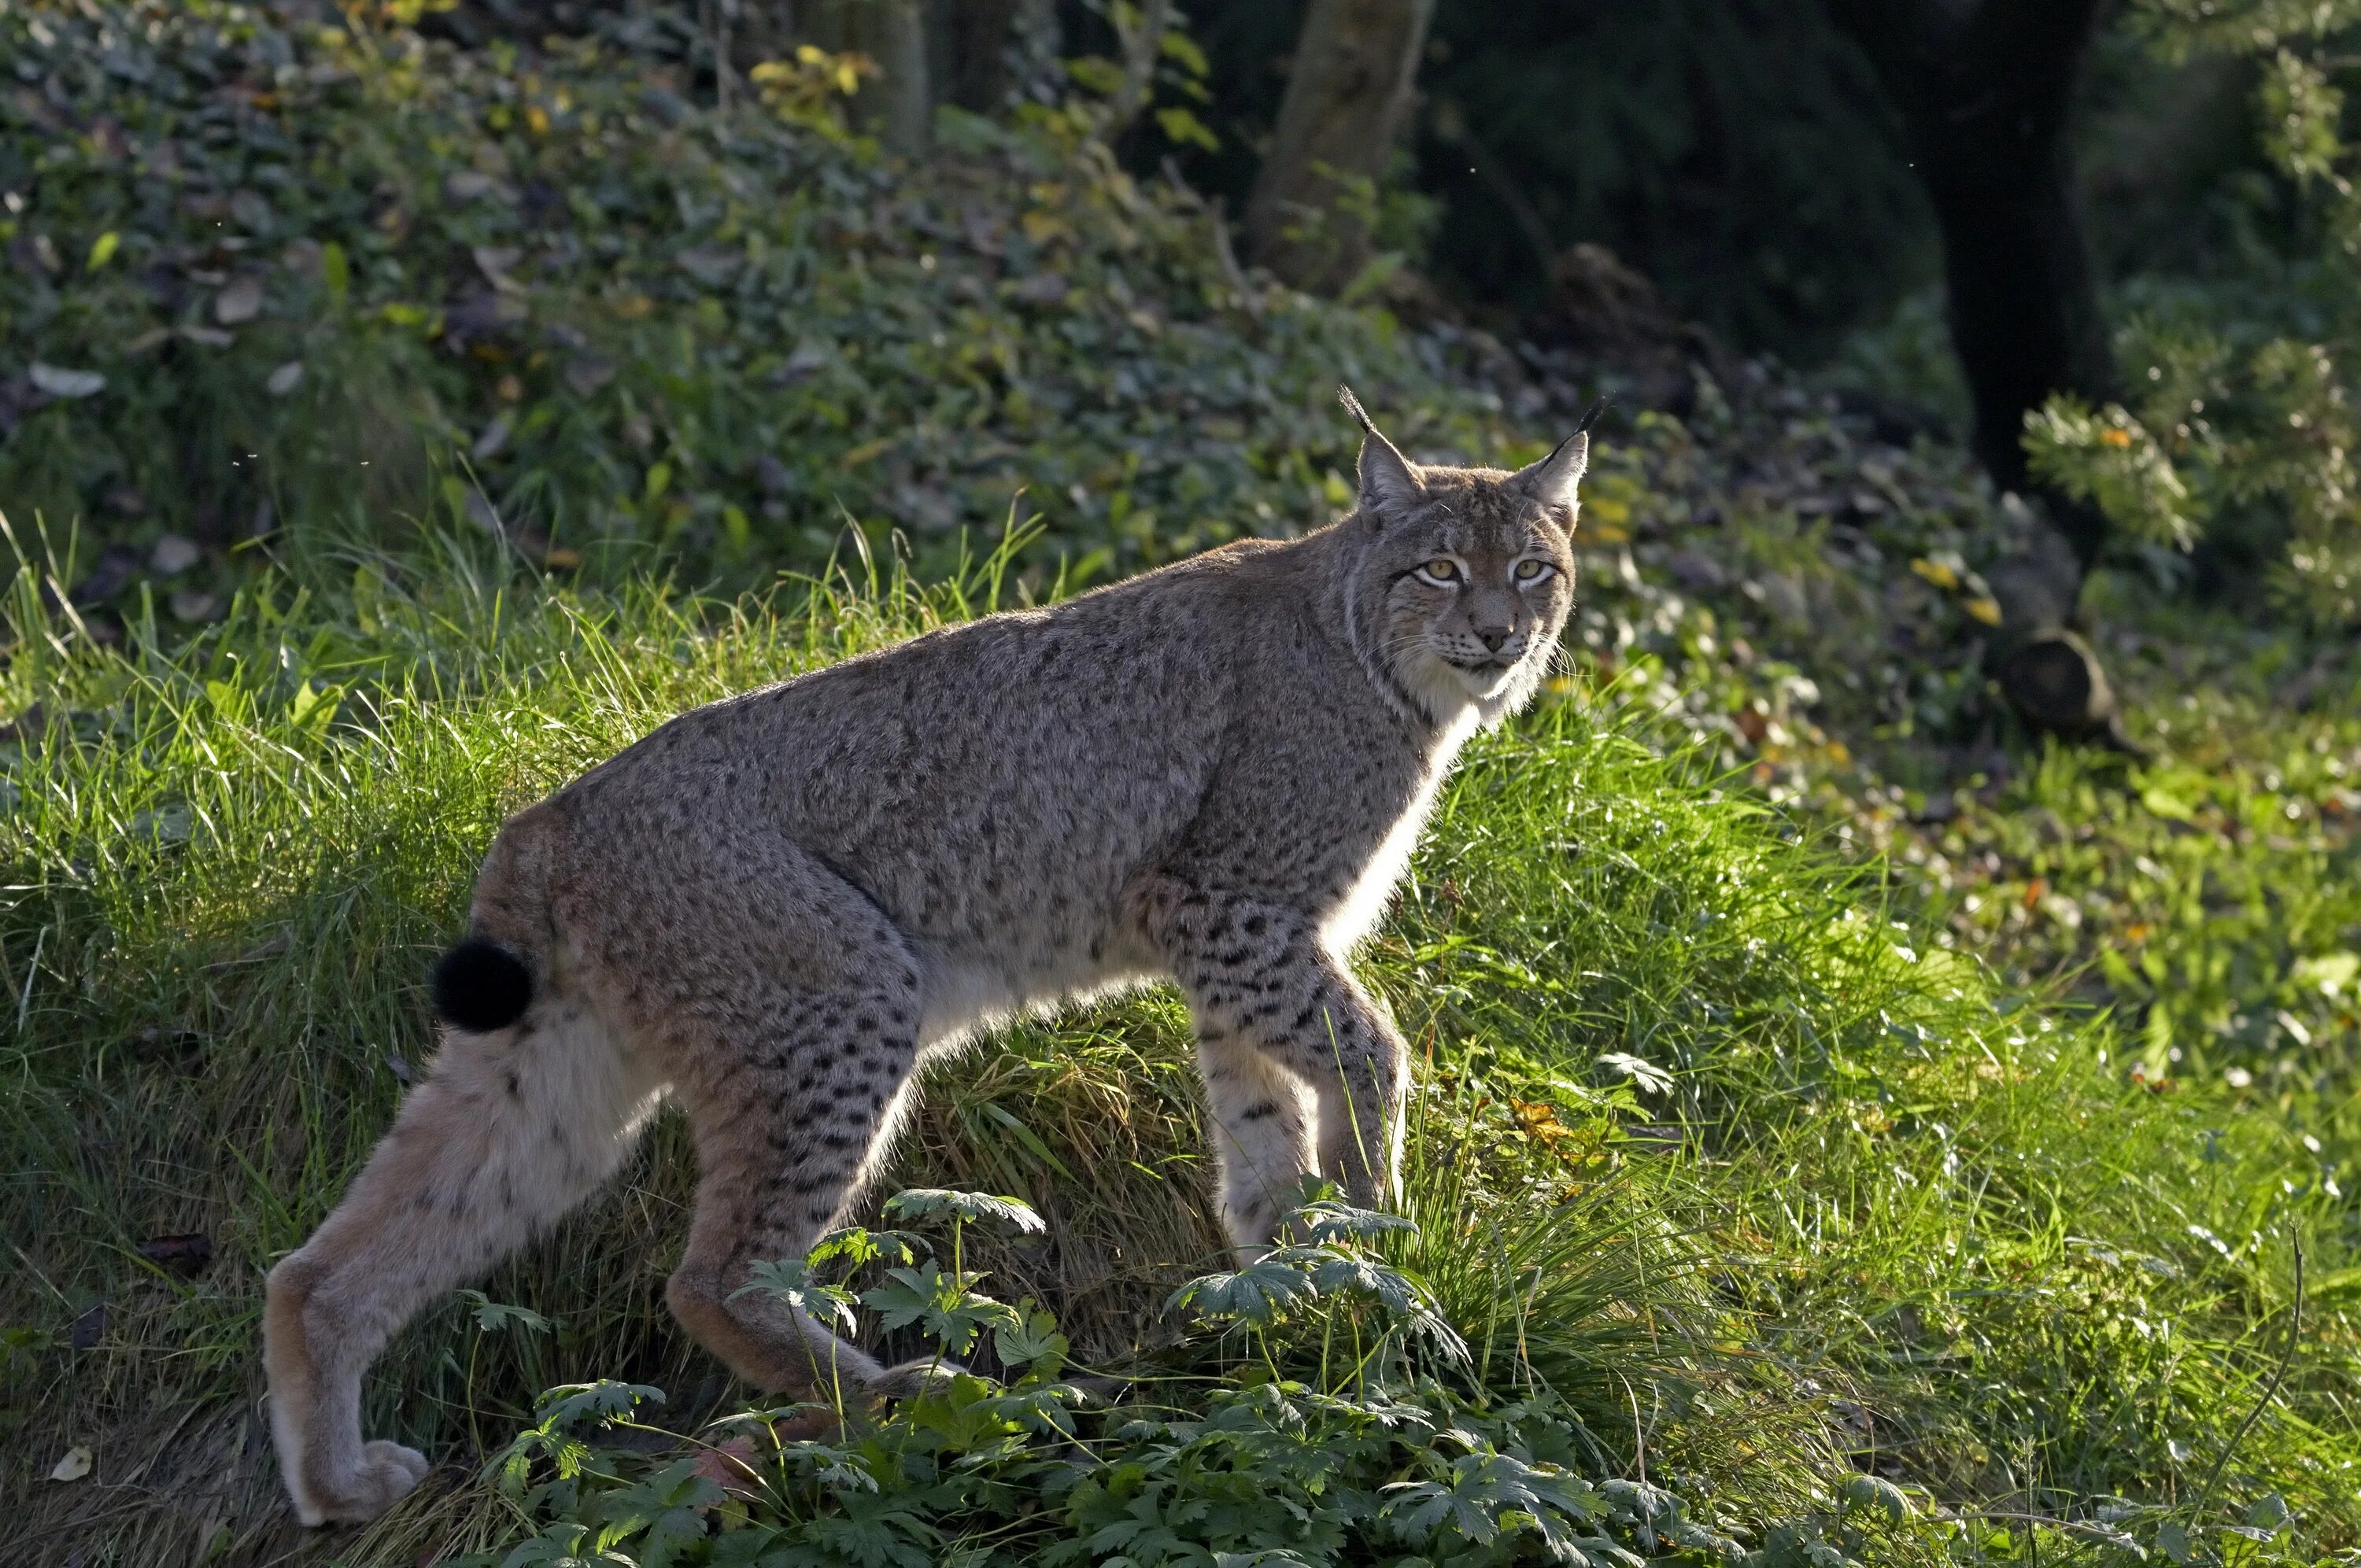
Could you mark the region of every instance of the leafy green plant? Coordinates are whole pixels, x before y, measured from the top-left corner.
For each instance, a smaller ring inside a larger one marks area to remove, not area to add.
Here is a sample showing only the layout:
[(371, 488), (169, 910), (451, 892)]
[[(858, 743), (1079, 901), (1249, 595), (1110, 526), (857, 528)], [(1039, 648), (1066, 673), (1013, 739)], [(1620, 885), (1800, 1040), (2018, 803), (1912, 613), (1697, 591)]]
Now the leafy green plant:
[[(887, 1327), (920, 1326), (942, 1358), (962, 1354), (989, 1321), (1015, 1381), (953, 1375), (881, 1419), (851, 1414), (831, 1439), (785, 1436), (780, 1409), (724, 1417), (716, 1430), (737, 1434), (684, 1457), (650, 1456), (598, 1442), (600, 1431), (647, 1429), (637, 1412), (662, 1398), (652, 1389), (607, 1382), (552, 1391), (498, 1464), (504, 1489), (534, 1529), (515, 1545), (465, 1560), (489, 1568), (573, 1563), (742, 1564), (1085, 1563), (1150, 1566), (1219, 1562), (1471, 1563), (1519, 1561), (1529, 1540), (1552, 1560), (1588, 1568), (1638, 1568), (1639, 1553), (1685, 1549), (1735, 1555), (1734, 1541), (1689, 1519), (1687, 1504), (1662, 1488), (1613, 1477), (1595, 1484), (1551, 1457), (1575, 1448), (1565, 1409), (1542, 1395), (1501, 1405), (1452, 1394), (1396, 1358), (1380, 1360), (1358, 1349), (1304, 1383), (1280, 1376), (1267, 1352), (1288, 1319), (1343, 1312), (1382, 1343), (1427, 1343), (1463, 1363), (1466, 1350), (1437, 1322), (1421, 1288), (1367, 1249), (1411, 1226), (1315, 1196), (1290, 1223), (1301, 1239), (1242, 1269), (1198, 1277), (1176, 1292), (1168, 1306), (1216, 1332), (1252, 1334), (1267, 1354), (1237, 1374), (1190, 1387), (1187, 1412), (1162, 1406), (1151, 1365), (1140, 1400), (1093, 1408), (1062, 1376), (1064, 1343), (1051, 1315), (1028, 1302), (1011, 1308), (974, 1292), (975, 1277), (900, 1266), (862, 1299)], [(850, 1231), (825, 1239), (806, 1260), (766, 1266), (757, 1287), (807, 1308), (820, 1269), (910, 1255), (908, 1244)], [(926, 1188), (887, 1200), (888, 1213), (950, 1219), (954, 1236), (980, 1219), (1039, 1229), (1029, 1205), (987, 1195)], [(827, 1286), (830, 1304), (850, 1310), (851, 1293)]]
[[(779, 565), (820, 565), (854, 526), (881, 554), (896, 533), (934, 576), (955, 565), (961, 529), (994, 527), (1020, 491), (1082, 575), (1325, 518), (1328, 473), (1350, 462), (1350, 432), (1328, 412), (1338, 378), (1378, 392), (1424, 377), (1399, 334), (1359, 313), (1310, 305), (1235, 272), (1206, 208), (1181, 187), (1129, 179), (1108, 152), (1109, 105), (1086, 89), (1003, 123), (948, 112), (932, 162), (905, 167), (838, 123), (850, 61), (804, 53), (755, 73), (763, 101), (726, 112), (691, 103), (666, 15), (538, 53), (459, 50), (357, 10), (336, 25), (298, 25), (263, 8), (115, 0), (12, 8), (0, 27), (23, 92), (0, 102), (0, 236), (27, 264), (0, 299), (0, 483), (17, 512), (87, 518), (113, 537), (168, 528), (214, 542), (428, 511), (489, 529), (562, 569), (626, 570), (651, 558), (747, 581)], [(1489, 450), (1479, 403), (1445, 394), (1422, 413), (1463, 451)]]
[(2240, 58), (2255, 65), (2255, 116), (2268, 165), (2285, 187), (2272, 199), (2274, 240), (2199, 285), (2146, 289), (2125, 323), (2116, 354), (2134, 387), (2125, 401), (2095, 411), (2064, 397), (2028, 416), (2025, 443), (2037, 473), (2098, 507), (2133, 539), (2186, 549), (2207, 530), (2269, 563), (2278, 596), (2315, 622), (2335, 629), (2361, 622), (2361, 527), (2350, 456), (2361, 436), (2350, 367), (2361, 346), (2361, 289), (2356, 289), (2353, 258), (2361, 224), (2345, 88), (2361, 15), (2347, 4), (2292, 6), (2271, 0), (2141, 0), (2132, 21), (2158, 51), (2176, 63), (2201, 55)]

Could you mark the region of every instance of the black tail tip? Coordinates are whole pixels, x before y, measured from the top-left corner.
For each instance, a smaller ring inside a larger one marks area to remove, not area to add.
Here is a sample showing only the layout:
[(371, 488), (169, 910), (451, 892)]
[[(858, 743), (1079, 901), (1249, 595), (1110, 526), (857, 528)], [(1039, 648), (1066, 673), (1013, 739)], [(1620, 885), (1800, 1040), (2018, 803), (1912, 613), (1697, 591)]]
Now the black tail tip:
[(511, 1025), (523, 1015), (532, 1000), (533, 985), (531, 971), (518, 957), (486, 938), (469, 938), (451, 948), (438, 960), (432, 980), (432, 1003), (435, 1014), (452, 1027), (473, 1033), (488, 1033)]

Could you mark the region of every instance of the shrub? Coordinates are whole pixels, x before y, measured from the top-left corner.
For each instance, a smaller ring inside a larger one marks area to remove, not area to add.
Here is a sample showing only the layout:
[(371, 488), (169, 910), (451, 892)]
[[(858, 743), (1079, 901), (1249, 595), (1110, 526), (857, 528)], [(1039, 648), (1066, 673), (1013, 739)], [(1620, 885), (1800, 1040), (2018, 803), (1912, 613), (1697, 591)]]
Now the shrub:
[[(1086, 94), (997, 123), (946, 110), (937, 159), (911, 168), (841, 128), (830, 104), (842, 63), (818, 55), (763, 72), (766, 102), (727, 112), (695, 105), (664, 14), (535, 55), (460, 49), (352, 14), (324, 27), (225, 0), (13, 6), (0, 22), (19, 89), (0, 102), (0, 230), (19, 274), (0, 302), (0, 484), (16, 510), (233, 536), (270, 527), (439, 510), (498, 528), (555, 564), (661, 558), (697, 572), (824, 561), (856, 518), (880, 548), (896, 529), (932, 572), (957, 559), (961, 529), (997, 529), (1018, 499), (1083, 565), (1162, 560), (1245, 532), (1278, 532), (1326, 519), (1353, 433), (1332, 411), (1335, 382), (1356, 380), (1378, 402), (1424, 372), (1384, 319), (1318, 303), (1239, 275), (1208, 211), (1182, 188), (1125, 176), (1101, 138), (1106, 111)], [(1429, 392), (1399, 435), (1471, 453), (1490, 449), (1472, 400)]]
[[(640, 1568), (688, 1561), (783, 1568), (802, 1563), (1125, 1564), (1507, 1563), (1530, 1559), (1529, 1545), (1577, 1568), (1636, 1568), (1641, 1551), (1697, 1549), (1735, 1558), (1737, 1542), (1689, 1519), (1684, 1501), (1654, 1486), (1580, 1474), (1586, 1436), (1578, 1420), (1542, 1386), (1506, 1400), (1456, 1390), (1421, 1370), (1427, 1357), (1466, 1366), (1466, 1349), (1439, 1320), (1430, 1293), (1369, 1246), (1407, 1223), (1318, 1199), (1297, 1217), (1304, 1240), (1235, 1271), (1198, 1277), (1173, 1294), (1172, 1305), (1217, 1332), (1251, 1338), (1256, 1351), (1234, 1376), (1155, 1381), (1111, 1408), (1066, 1381), (1069, 1344), (1048, 1310), (994, 1300), (956, 1260), (966, 1223), (992, 1216), (1038, 1231), (1040, 1218), (1018, 1201), (935, 1190), (889, 1199), (887, 1213), (950, 1213), (953, 1267), (915, 1261), (931, 1244), (907, 1233), (840, 1232), (802, 1260), (763, 1266), (761, 1285), (793, 1307), (851, 1323), (854, 1292), (818, 1279), (833, 1266), (901, 1261), (858, 1299), (886, 1319), (922, 1323), (944, 1373), (922, 1397), (823, 1439), (796, 1435), (802, 1409), (755, 1409), (716, 1422), (717, 1440), (677, 1458), (597, 1447), (596, 1425), (627, 1417), (657, 1391), (609, 1382), (555, 1390), (499, 1464), (504, 1489), (539, 1530), (517, 1546), (461, 1561), (487, 1568), (529, 1568), (595, 1550), (629, 1552)], [(956, 1366), (985, 1327), (1007, 1378), (1001, 1383)]]
[(2289, 6), (2272, 0), (2141, 0), (2133, 19), (2157, 49), (2178, 60), (2203, 53), (2249, 58), (2257, 64), (2255, 118), (2281, 189), (2265, 196), (2250, 242), (2217, 276), (2176, 285), (2153, 280), (2126, 291), (2132, 308), (2118, 336), (2117, 355), (2134, 388), (2124, 402), (2094, 411), (2064, 396), (2028, 416), (2026, 443), (2037, 474), (2096, 505), (2134, 541), (2186, 550), (2202, 534), (2267, 563), (2275, 597), (2328, 629), (2361, 624), (2361, 504), (2351, 457), (2361, 435), (2350, 367), (2361, 352), (2361, 202), (2353, 181), (2356, 157), (2340, 80), (2354, 69), (2350, 48), (2361, 18), (2349, 5)]

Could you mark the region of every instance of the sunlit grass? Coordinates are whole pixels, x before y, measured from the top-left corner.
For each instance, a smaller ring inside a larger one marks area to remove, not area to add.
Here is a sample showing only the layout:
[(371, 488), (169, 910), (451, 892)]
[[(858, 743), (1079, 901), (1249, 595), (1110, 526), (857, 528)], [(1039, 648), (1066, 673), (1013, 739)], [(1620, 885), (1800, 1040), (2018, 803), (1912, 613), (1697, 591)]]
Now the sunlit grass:
[[(2142, 1541), (2168, 1517), (2219, 1524), (2274, 1490), (2294, 1504), (2307, 1550), (2356, 1545), (2349, 1210), (2293, 1139), (2202, 1092), (2147, 1094), (2099, 1064), (2113, 1036), (2008, 993), (1894, 911), (1875, 870), (1849, 870), (1689, 753), (1658, 755), (1619, 714), (1560, 702), (1478, 747), (1447, 796), (1402, 905), (1367, 958), (1420, 1056), (1410, 1262), (1476, 1354), (1478, 1396), (1547, 1385), (1582, 1411), (1598, 1469), (1668, 1479), (1752, 1530), (1813, 1510), (1829, 1480), (1854, 1466), (1920, 1486), (1931, 1509), (2093, 1519), (2114, 1498)], [(743, 1398), (671, 1327), (660, 1287), (678, 1246), (691, 1170), (681, 1127), (666, 1119), (617, 1186), (482, 1287), (556, 1321), (548, 1336), (481, 1330), (456, 1299), (398, 1341), (370, 1381), (370, 1422), (446, 1464), (423, 1497), (367, 1534), (299, 1539), (282, 1512), (257, 1410), (259, 1275), (325, 1213), (430, 1047), (422, 984), (497, 820), (688, 705), (781, 677), (982, 607), (989, 582), (921, 592), (892, 576), (719, 605), (644, 585), (601, 597), (554, 592), (457, 543), (423, 567), (360, 555), (304, 587), (265, 577), (220, 628), (178, 652), (93, 651), (20, 580), (0, 707), (10, 720), (0, 935), (5, 1238), (7, 1488), (34, 1499), (26, 1538), (127, 1563), (185, 1559), (210, 1541), (241, 1562), (296, 1548), (377, 1563), (490, 1542), (513, 1522), (472, 1475), (553, 1383), (616, 1376), (664, 1387), (681, 1424)], [(1085, 1364), (1121, 1368), (1175, 1342), (1164, 1298), (1215, 1255), (1184, 1019), (1155, 994), (1003, 1036), (934, 1072), (900, 1164), (908, 1179), (1026, 1196), (1050, 1222), (1046, 1240), (983, 1246), (994, 1293), (1051, 1304)], [(2199, 1520), (2188, 1514), (2284, 1349), (2292, 1315), (2290, 1236), (2306, 1239), (2315, 1288), (2301, 1354)], [(138, 1249), (186, 1234), (208, 1238), (214, 1260), (185, 1278)], [(96, 1457), (85, 1481), (38, 1480), (74, 1444)]]

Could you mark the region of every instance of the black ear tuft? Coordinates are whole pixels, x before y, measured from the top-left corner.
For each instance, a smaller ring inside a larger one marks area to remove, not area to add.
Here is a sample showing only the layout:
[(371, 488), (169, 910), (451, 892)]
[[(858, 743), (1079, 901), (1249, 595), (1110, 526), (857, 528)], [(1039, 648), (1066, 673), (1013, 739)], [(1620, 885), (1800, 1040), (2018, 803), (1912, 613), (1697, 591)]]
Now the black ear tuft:
[(1423, 490), (1418, 469), (1380, 433), (1349, 387), (1338, 386), (1339, 401), (1360, 424), (1365, 433), (1358, 461), (1359, 499), (1365, 510), (1381, 512), (1415, 503)]
[(434, 1013), (456, 1029), (478, 1034), (493, 1032), (514, 1024), (526, 1011), (533, 995), (531, 971), (520, 958), (488, 939), (469, 937), (442, 954), (433, 975), (431, 992)]

